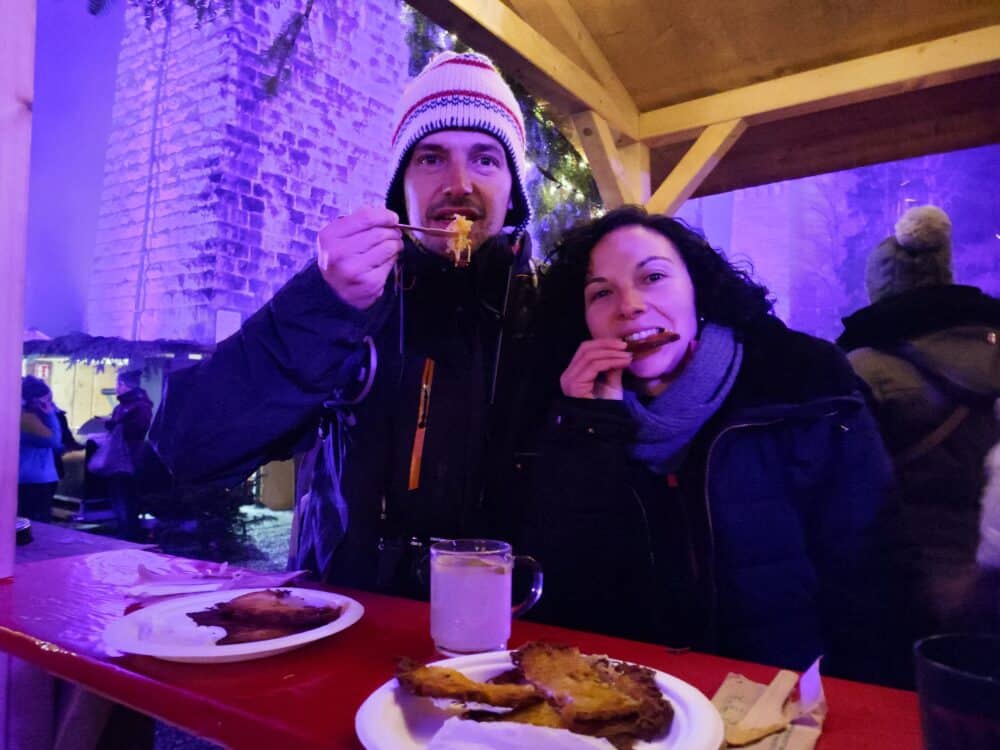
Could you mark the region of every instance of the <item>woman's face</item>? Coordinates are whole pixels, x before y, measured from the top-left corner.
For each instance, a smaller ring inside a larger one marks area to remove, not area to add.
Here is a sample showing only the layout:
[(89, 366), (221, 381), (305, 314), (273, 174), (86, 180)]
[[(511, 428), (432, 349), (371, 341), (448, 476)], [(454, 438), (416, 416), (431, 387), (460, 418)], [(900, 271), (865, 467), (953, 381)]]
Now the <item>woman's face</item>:
[(643, 354), (636, 354), (627, 371), (640, 382), (640, 391), (658, 393), (682, 371), (697, 335), (697, 318), (694, 286), (680, 254), (672, 242), (654, 230), (638, 225), (631, 225), (617, 229), (606, 235), (597, 243), (591, 254), (589, 273), (584, 288), (585, 317), (589, 331), (594, 338), (637, 339), (664, 330), (676, 332), (680, 338)]

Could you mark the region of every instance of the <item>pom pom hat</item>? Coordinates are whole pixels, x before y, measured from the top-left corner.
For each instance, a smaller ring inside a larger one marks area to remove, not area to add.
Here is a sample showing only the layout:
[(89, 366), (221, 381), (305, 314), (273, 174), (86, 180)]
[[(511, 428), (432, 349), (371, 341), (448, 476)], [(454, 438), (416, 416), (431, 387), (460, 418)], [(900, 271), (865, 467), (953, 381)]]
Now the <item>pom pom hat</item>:
[(406, 217), (403, 184), (404, 174), (413, 148), (424, 136), (443, 130), (471, 130), (486, 133), (497, 139), (504, 147), (512, 174), (511, 203), (504, 224), (513, 227), (515, 235), (524, 231), (532, 215), (525, 188), (525, 161), (526, 141), (524, 121), (520, 108), (511, 90), (488, 58), (478, 54), (445, 52), (436, 55), (405, 89), (395, 115), (391, 144), (392, 175), (386, 197), (386, 205), (402, 217)]
[(865, 280), (869, 297), (872, 302), (919, 287), (952, 284), (953, 280), (952, 268), (951, 223), (946, 213), (936, 206), (927, 205), (913, 208), (904, 213), (894, 227), (894, 234), (886, 239), (875, 248), (868, 257)]

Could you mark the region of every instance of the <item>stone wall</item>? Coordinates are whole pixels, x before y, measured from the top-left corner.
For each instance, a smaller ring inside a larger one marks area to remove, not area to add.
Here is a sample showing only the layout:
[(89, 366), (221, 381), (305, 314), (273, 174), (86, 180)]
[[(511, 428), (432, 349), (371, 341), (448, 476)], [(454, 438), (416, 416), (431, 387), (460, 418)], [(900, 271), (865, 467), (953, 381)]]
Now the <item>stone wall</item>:
[(313, 256), (316, 233), (328, 217), (371, 203), (380, 203), (387, 174), (387, 147), (392, 109), (406, 82), (409, 56), (397, 0), (335, 0), (315, 4), (275, 97), (265, 95), (265, 82), (276, 70), (264, 53), (302, 3), (234, 3), (234, 14), (196, 28), (192, 10), (178, 4), (171, 24), (159, 17), (147, 31), (140, 10), (129, 6), (118, 71), (112, 130), (108, 149), (94, 266), (89, 291), (88, 326), (91, 333), (142, 339), (188, 338), (208, 343), (230, 332), (232, 322), (252, 313)]

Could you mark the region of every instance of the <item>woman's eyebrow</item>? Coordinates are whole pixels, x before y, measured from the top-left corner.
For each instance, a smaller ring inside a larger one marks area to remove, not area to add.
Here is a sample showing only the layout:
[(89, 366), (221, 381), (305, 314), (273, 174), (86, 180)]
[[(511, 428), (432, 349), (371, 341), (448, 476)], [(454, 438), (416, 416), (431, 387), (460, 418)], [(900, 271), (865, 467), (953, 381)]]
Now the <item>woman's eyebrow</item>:
[(606, 282), (606, 278), (598, 276), (590, 276), (585, 279), (585, 287), (590, 284), (595, 283)]
[(636, 264), (636, 268), (641, 268), (649, 263), (654, 261), (661, 260), (673, 265), (675, 260), (667, 256), (649, 256)]

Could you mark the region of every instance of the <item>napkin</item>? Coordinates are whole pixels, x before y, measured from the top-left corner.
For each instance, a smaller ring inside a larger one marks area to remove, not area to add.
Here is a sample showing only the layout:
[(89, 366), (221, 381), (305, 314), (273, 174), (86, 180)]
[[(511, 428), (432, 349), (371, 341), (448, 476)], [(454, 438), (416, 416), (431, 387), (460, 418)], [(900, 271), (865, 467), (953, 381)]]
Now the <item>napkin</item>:
[(523, 750), (527, 748), (544, 748), (548, 750), (615, 750), (607, 740), (572, 733), (564, 729), (545, 727), (509, 722), (488, 722), (484, 723), (452, 717), (447, 720), (433, 737), (427, 746), (427, 750)]
[(227, 563), (215, 564), (205, 563), (198, 569), (186, 571), (182, 570), (153, 570), (140, 563), (137, 567), (136, 583), (125, 591), (128, 596), (138, 599), (145, 599), (179, 594), (196, 593), (219, 590), (249, 588), (271, 588), (283, 585), (306, 572), (302, 570), (271, 573), (262, 573), (244, 570), (230, 570)]
[(723, 719), (727, 746), (745, 748), (749, 750), (813, 750), (820, 735), (827, 708), (819, 672), (818, 658), (800, 677), (788, 670), (780, 670), (768, 685), (753, 682), (742, 675), (730, 673), (711, 700)]
[(263, 573), (230, 568), (229, 564), (183, 559), (136, 549), (120, 549), (95, 553), (82, 558), (92, 578), (97, 580), (139, 603), (165, 596), (241, 588), (271, 588), (284, 585), (306, 571), (284, 571)]

